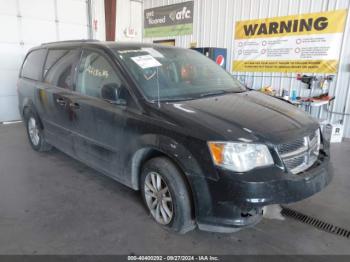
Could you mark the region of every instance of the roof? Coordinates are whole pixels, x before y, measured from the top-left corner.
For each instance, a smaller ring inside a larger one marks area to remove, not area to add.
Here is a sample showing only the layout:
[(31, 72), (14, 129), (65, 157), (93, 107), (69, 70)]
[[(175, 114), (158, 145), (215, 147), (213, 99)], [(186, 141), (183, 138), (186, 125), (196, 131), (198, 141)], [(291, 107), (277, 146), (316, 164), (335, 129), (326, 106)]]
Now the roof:
[[(138, 49), (136, 48), (149, 47), (160, 46), (160, 45), (148, 43), (134, 42), (120, 42), (106, 41), (102, 41), (91, 39), (86, 39), (84, 40), (73, 40), (61, 41), (45, 43), (42, 44), (41, 47), (57, 46), (68, 46), (89, 45), (94, 45), (108, 47), (106, 48), (124, 49), (129, 48), (127, 49), (133, 48)], [(167, 47), (170, 48), (174, 48), (172, 47)], [(163, 46), (161, 47), (165, 47), (167, 46)]]
[(99, 40), (89, 39), (84, 39), (80, 40), (71, 40), (59, 41), (43, 43), (42, 42), (41, 46), (60, 45), (69, 44), (79, 44), (90, 43), (94, 43), (99, 42)]

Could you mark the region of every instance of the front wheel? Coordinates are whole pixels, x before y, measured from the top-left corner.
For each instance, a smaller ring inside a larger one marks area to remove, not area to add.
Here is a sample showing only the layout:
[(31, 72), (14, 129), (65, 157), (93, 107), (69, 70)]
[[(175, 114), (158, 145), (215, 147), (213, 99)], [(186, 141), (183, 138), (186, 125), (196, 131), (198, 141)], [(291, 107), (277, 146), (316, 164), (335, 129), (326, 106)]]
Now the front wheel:
[(141, 177), (141, 190), (144, 201), (151, 215), (156, 222), (166, 229), (169, 229), (179, 233), (185, 233), (195, 228), (192, 217), (191, 201), (188, 189), (182, 173), (178, 169), (170, 160), (164, 157), (158, 157), (150, 160), (143, 166)]

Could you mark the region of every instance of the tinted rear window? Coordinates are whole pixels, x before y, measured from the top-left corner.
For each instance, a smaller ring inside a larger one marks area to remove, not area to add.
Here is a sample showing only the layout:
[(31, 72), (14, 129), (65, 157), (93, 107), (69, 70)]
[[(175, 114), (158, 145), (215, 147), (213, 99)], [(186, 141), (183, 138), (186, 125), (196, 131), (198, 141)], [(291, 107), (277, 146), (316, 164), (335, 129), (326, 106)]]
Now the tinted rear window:
[(29, 79), (36, 80), (41, 80), (43, 66), (46, 54), (46, 49), (38, 49), (40, 50), (35, 50), (29, 53), (23, 65), (21, 76)]
[(76, 49), (71, 50), (65, 49), (52, 49), (54, 50), (49, 50), (47, 58), (44, 69), (44, 82), (63, 88), (72, 88), (73, 83), (74, 69), (76, 64), (79, 60), (80, 55), (80, 51)]

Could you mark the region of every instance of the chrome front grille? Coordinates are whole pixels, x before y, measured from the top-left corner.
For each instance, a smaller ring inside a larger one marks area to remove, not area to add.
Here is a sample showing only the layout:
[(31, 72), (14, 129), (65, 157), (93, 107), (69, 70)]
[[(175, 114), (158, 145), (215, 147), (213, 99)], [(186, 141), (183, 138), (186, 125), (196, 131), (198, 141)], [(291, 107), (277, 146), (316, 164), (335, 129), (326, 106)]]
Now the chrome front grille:
[(314, 164), (317, 160), (320, 148), (320, 132), (318, 128), (317, 130), (308, 136), (298, 139), (290, 143), (288, 143), (277, 145), (277, 149), (286, 167), (291, 173), (296, 174), (304, 171)]
[(304, 138), (300, 138), (290, 143), (282, 144), (278, 145), (277, 148), (280, 154), (285, 154), (296, 151), (297, 150), (303, 147), (305, 143)]
[(305, 160), (305, 155), (300, 155), (302, 156), (299, 156), (287, 159), (284, 160), (284, 163), (289, 170), (293, 170), (298, 167), (304, 164)]

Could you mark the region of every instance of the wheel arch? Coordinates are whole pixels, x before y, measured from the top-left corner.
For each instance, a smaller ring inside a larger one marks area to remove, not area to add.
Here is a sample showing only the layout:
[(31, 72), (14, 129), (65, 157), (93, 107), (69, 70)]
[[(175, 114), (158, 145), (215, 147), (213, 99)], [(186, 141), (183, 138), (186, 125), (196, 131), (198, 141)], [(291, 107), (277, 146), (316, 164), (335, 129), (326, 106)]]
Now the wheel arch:
[(131, 184), (133, 189), (138, 190), (140, 189), (140, 179), (142, 167), (147, 161), (153, 158), (158, 157), (165, 157), (169, 159), (181, 172), (182, 173), (187, 184), (189, 184), (185, 171), (181, 164), (173, 157), (162, 150), (158, 148), (149, 146), (140, 149), (135, 152), (132, 159), (131, 174)]
[(34, 103), (30, 100), (28, 99), (24, 100), (24, 101), (21, 113), (23, 119), (26, 120), (25, 118), (26, 118), (27, 111), (30, 112), (31, 112), (36, 116), (39, 121), (40, 128), (44, 128), (42, 121), (36, 109)]
[[(192, 212), (192, 216), (194, 219), (196, 212), (197, 208), (197, 204), (196, 195), (190, 180), (189, 176), (194, 174), (198, 175), (201, 171), (196, 161), (193, 156), (189, 157), (189, 151), (182, 145), (176, 142), (176, 147), (174, 147), (174, 141), (164, 137), (160, 138), (152, 141), (160, 141), (166, 139), (170, 143), (158, 143), (163, 146), (153, 145), (146, 145), (136, 150), (132, 157), (131, 164), (131, 169), (129, 173), (131, 176), (130, 183), (131, 187), (135, 190), (140, 190), (140, 180), (142, 167), (144, 163), (153, 158), (158, 157), (165, 157), (171, 161), (179, 170), (183, 176), (187, 188), (189, 192), (191, 202)], [(170, 145), (171, 150), (165, 146)], [(178, 157), (181, 155), (183, 157)]]

